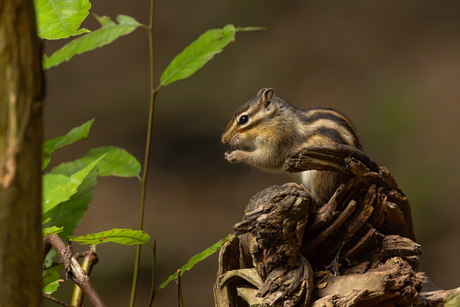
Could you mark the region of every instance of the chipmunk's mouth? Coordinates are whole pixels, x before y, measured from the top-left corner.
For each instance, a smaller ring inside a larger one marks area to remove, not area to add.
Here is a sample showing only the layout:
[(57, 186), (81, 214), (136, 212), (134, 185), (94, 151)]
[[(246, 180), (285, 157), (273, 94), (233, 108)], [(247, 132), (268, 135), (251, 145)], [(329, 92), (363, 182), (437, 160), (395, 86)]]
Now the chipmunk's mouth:
[(236, 148), (229, 149), (226, 153), (230, 153), (234, 151), (239, 150), (247, 152), (251, 152), (254, 151), (254, 148), (251, 147), (246, 145), (237, 145)]
[(229, 153), (230, 153), (236, 150), (240, 150), (242, 151), (249, 152), (254, 151), (255, 147), (256, 146), (252, 146), (248, 145), (248, 143), (240, 138), (238, 134), (237, 134), (233, 136), (228, 143), (232, 148), (226, 152)]

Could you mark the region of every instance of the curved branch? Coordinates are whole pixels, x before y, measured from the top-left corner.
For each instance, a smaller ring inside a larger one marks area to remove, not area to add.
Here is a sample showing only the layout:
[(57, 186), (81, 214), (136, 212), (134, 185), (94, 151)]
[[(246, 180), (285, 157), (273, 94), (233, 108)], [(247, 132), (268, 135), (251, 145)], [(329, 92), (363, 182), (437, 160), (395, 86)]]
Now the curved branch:
[(106, 305), (99, 296), (93, 287), (88, 276), (85, 272), (80, 265), (78, 261), (69, 248), (57, 234), (53, 234), (44, 238), (45, 241), (50, 243), (56, 250), (64, 262), (66, 271), (66, 279), (72, 279), (83, 291), (88, 297), (93, 305), (97, 307), (106, 307)]

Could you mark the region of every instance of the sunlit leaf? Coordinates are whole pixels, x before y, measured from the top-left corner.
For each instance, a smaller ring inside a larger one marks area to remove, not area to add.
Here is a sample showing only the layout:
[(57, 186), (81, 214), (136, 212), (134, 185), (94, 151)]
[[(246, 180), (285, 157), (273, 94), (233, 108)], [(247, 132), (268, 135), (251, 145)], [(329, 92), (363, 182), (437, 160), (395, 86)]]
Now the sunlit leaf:
[(63, 227), (59, 227), (53, 226), (52, 227), (44, 228), (43, 231), (43, 237), (48, 236), (50, 235), (59, 233), (63, 231)]
[(77, 192), (77, 189), (84, 179), (88, 174), (96, 165), (103, 157), (101, 157), (80, 171), (68, 177), (64, 175), (58, 174), (47, 174), (43, 176), (43, 193), (42, 208), (44, 214), (60, 203), (68, 200), (71, 196)]
[(110, 43), (117, 39), (119, 37), (133, 32), (138, 27), (142, 25), (133, 18), (125, 15), (117, 16), (118, 25), (107, 16), (101, 17), (95, 15), (96, 19), (101, 23), (102, 27), (99, 29), (75, 39), (57, 51), (49, 57), (44, 56), (43, 69), (47, 69), (53, 66), (55, 66), (65, 61), (69, 61), (73, 56), (101, 47)]
[(60, 175), (47, 174), (43, 176), (43, 200), (42, 204), (43, 208), (43, 213), (45, 213), (54, 207), (61, 202), (68, 200), (71, 196), (77, 192), (77, 188), (81, 182), (68, 176)]
[(43, 146), (42, 157), (42, 170), (49, 164), (50, 160), (50, 154), (56, 150), (65, 146), (73, 143), (87, 138), (90, 129), (94, 119), (93, 119), (80, 126), (74, 128), (65, 135), (46, 141)]
[(90, 31), (86, 29), (78, 29), (88, 14), (91, 7), (89, 0), (74, 0), (70, 1), (54, 0), (34, 0), (36, 14), (38, 34), (40, 38), (50, 40), (68, 38), (68, 37), (77, 35)]
[(223, 51), (223, 48), (235, 39), (235, 35), (236, 31), (244, 31), (259, 30), (263, 28), (252, 27), (244, 28), (236, 28), (232, 25), (227, 25), (222, 29), (212, 29), (207, 31), (183, 50), (182, 52), (175, 57), (163, 73), (160, 80), (160, 87), (165, 86), (175, 81), (183, 79), (188, 77), (204, 66), (205, 64), (217, 54)]
[[(64, 227), (63, 232), (59, 233), (59, 236), (66, 240), (68, 235), (72, 235), (74, 228), (78, 226), (88, 208), (88, 205), (92, 200), (94, 193), (94, 189), (97, 183), (96, 179), (97, 175), (97, 169), (93, 168), (78, 187), (76, 193), (70, 197), (70, 199), (57, 205), (57, 206), (45, 213), (44, 217), (50, 217), (52, 221), (48, 223), (48, 226), (53, 226)], [(63, 163), (52, 169), (50, 173), (55, 174), (61, 174), (66, 176), (70, 176), (75, 173), (84, 169), (88, 165), (79, 160)]]
[(90, 150), (83, 158), (71, 162), (63, 163), (51, 170), (50, 174), (57, 175), (62, 175), (69, 177), (73, 174), (82, 170), (102, 156), (105, 155), (99, 162), (95, 168), (86, 176), (81, 184), (77, 187), (77, 192), (70, 197), (70, 199), (59, 204), (44, 214), (44, 218), (51, 218), (51, 221), (45, 225), (49, 227), (53, 226), (64, 227), (63, 232), (59, 233), (59, 236), (66, 240), (68, 235), (73, 235), (74, 228), (78, 226), (88, 208), (88, 205), (92, 200), (94, 193), (94, 189), (97, 183), (96, 178), (98, 176), (119, 175), (123, 177), (127, 177), (138, 176), (140, 169), (140, 163), (131, 155), (124, 150), (116, 147), (102, 147)]
[[(226, 236), (228, 237), (222, 239), (213, 245), (202, 252), (194, 256), (180, 269), (181, 273), (181, 277), (183, 275), (184, 271), (189, 270), (196, 264), (200, 262), (220, 249), (223, 244), (228, 241), (231, 235)], [(177, 275), (177, 273), (170, 275), (170, 277), (157, 289), (159, 290), (165, 287), (169, 284), (169, 282), (175, 279)]]
[(43, 288), (43, 292), (46, 294), (51, 294), (56, 291), (59, 286), (59, 282), (63, 282), (65, 280), (61, 279), (58, 279), (48, 284)]
[(117, 147), (109, 146), (107, 147), (101, 147), (92, 149), (81, 159), (83, 163), (89, 164), (104, 155), (105, 156), (98, 165), (98, 175), (101, 176), (138, 177), (141, 169), (141, 165), (136, 159), (136, 158), (124, 150)]
[(150, 243), (150, 236), (145, 232), (140, 230), (124, 229), (114, 229), (107, 231), (102, 231), (104, 232), (90, 234), (83, 236), (69, 236), (69, 240), (75, 242), (79, 244), (88, 244), (92, 246), (95, 245), (108, 242), (112, 242), (117, 243), (123, 245), (127, 245), (146, 244), (152, 247)]

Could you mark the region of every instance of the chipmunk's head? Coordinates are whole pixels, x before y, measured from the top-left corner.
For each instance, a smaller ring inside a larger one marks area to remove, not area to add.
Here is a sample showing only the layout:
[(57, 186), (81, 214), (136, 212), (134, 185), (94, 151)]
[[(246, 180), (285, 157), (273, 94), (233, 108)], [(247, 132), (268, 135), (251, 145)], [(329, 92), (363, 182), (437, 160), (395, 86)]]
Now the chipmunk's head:
[(260, 141), (262, 137), (266, 135), (267, 130), (271, 125), (270, 121), (276, 114), (278, 110), (278, 107), (275, 100), (275, 92), (272, 88), (267, 89), (263, 88), (258, 92), (257, 96), (251, 99), (237, 109), (233, 115), (222, 136), (222, 143), (232, 145), (246, 147), (250, 149), (255, 149), (258, 140)]

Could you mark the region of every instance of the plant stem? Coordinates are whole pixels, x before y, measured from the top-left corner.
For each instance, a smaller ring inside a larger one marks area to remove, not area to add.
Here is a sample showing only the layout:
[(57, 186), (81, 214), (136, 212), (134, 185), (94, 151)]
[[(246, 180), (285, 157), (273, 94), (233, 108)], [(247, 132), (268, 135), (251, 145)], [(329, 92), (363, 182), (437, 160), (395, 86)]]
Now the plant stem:
[(149, 307), (152, 305), (154, 298), (156, 294), (155, 289), (155, 278), (156, 260), (156, 240), (154, 239), (153, 247), (152, 250), (153, 254), (152, 271), (152, 275), (151, 290), (150, 297), (148, 305)]
[(48, 299), (56, 303), (66, 307), (73, 307), (73, 305), (70, 305), (63, 301), (59, 299), (48, 294), (43, 293), (43, 296)]
[[(95, 251), (96, 250), (96, 246), (91, 246), (90, 250), (89, 250), (85, 256), (81, 265), (82, 268), (89, 277), (94, 266), (98, 261), (98, 257)], [(80, 287), (76, 284), (75, 283), (74, 289), (71, 300), (71, 302), (70, 302), (72, 306), (78, 307), (82, 306), (83, 298), (83, 292)]]
[(177, 274), (176, 281), (178, 297), (178, 307), (182, 307), (184, 306), (183, 301), (181, 285), (181, 278), (180, 273), (181, 275), (181, 269), (177, 270)]
[[(157, 92), (155, 89), (154, 60), (154, 43), (153, 39), (154, 25), (154, 0), (150, 0), (150, 21), (147, 30), (149, 42), (150, 66), (150, 87), (151, 91), (150, 96), (150, 102), (148, 123), (146, 144), (142, 178), (141, 183), (141, 198), (139, 222), (139, 230), (143, 230), (143, 226), (145, 203), (146, 188), (148, 168), (151, 143), (151, 138), (154, 114), (155, 100)], [(134, 307), (138, 279), (140, 267), (141, 244), (137, 245), (134, 272), (130, 302), (130, 307)], [(155, 272), (155, 268), (153, 268), (153, 275)]]

